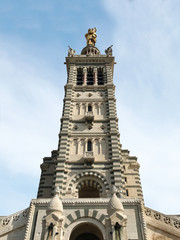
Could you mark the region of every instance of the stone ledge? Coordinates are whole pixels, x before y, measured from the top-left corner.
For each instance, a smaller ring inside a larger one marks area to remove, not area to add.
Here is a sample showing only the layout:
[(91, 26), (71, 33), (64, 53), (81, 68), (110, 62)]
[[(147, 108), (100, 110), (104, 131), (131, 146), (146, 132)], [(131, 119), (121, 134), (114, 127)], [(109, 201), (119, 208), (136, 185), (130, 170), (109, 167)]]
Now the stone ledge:
[(176, 235), (176, 236), (180, 237), (180, 222), (178, 218), (173, 217), (169, 215), (166, 215), (149, 208), (145, 207), (144, 206), (144, 211), (146, 219), (147, 224), (151, 225), (152, 226), (157, 227), (161, 229), (166, 232), (167, 231), (173, 232), (172, 234)]

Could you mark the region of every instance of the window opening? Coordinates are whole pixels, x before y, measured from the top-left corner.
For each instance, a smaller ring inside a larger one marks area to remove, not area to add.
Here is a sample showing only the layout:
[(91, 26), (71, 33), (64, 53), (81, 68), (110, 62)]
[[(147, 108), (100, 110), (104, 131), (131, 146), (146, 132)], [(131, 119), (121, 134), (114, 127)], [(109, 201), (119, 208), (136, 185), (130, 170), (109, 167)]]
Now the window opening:
[(92, 112), (92, 105), (88, 105), (88, 112)]
[(114, 227), (115, 229), (115, 237), (116, 235), (115, 239), (119, 239), (120, 240), (121, 239), (121, 235), (120, 231), (121, 227), (117, 221)]
[(87, 151), (92, 151), (92, 144), (91, 140), (88, 140), (87, 149)]
[(87, 72), (87, 85), (93, 85), (94, 84), (93, 73), (92, 69), (88, 69)]
[(129, 196), (129, 192), (126, 188), (126, 195)]
[(98, 69), (98, 85), (104, 85), (103, 73), (102, 69)]
[(81, 68), (80, 68), (78, 69), (77, 70), (77, 85), (82, 85), (83, 83), (83, 72)]

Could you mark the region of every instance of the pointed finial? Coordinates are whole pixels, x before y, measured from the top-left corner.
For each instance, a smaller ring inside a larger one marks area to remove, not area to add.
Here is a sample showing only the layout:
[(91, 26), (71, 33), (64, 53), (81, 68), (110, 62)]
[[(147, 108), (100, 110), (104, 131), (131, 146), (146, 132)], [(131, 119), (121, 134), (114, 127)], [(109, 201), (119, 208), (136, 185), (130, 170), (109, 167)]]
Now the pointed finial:
[(68, 46), (69, 50), (68, 48), (68, 57), (73, 57), (75, 53), (75, 50), (70, 47), (71, 46)]
[(54, 196), (59, 196), (60, 192), (60, 190), (58, 186), (56, 186), (54, 190)]
[(117, 189), (113, 184), (111, 191), (111, 193), (112, 195), (117, 193)]
[(97, 36), (96, 33), (97, 30), (95, 26), (94, 28), (91, 29), (91, 28), (88, 29), (88, 33), (85, 34), (86, 39), (87, 41), (87, 45), (91, 45), (95, 46)]
[(59, 197), (60, 191), (58, 186), (57, 185), (54, 189), (54, 195), (51, 199), (48, 205), (47, 210), (46, 209), (47, 214), (49, 214), (54, 211), (57, 211), (62, 213), (63, 211), (63, 206), (62, 202)]
[(118, 190), (117, 189), (114, 185), (111, 190), (112, 196), (110, 199), (109, 203), (108, 204), (107, 209), (108, 215), (111, 215), (115, 213), (116, 212), (123, 212), (124, 210), (123, 206), (120, 199), (118, 198), (116, 194)]
[(121, 188), (122, 187), (118, 187), (117, 192), (117, 197), (122, 198), (123, 198), (123, 192)]
[(106, 49), (105, 52), (107, 56), (112, 56), (112, 49), (113, 45), (112, 45)]

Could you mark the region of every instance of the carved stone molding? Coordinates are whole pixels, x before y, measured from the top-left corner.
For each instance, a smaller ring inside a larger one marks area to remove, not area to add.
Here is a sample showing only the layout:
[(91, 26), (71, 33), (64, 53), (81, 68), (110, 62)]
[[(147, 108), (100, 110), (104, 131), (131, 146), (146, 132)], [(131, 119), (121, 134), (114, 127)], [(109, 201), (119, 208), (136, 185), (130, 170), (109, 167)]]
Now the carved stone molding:
[(131, 163), (129, 166), (130, 169), (139, 169), (140, 168), (140, 164), (137, 162), (133, 162), (135, 163)]
[(4, 218), (2, 221), (2, 227), (4, 227), (9, 224), (10, 220), (10, 218)]
[(144, 211), (146, 216), (150, 217), (156, 220), (171, 226), (177, 229), (180, 229), (180, 221), (175, 218), (176, 217), (171, 217), (161, 213), (155, 211), (146, 207), (145, 206), (145, 210)]
[(147, 216), (151, 216), (151, 210), (149, 209), (145, 209), (145, 213)]
[(13, 225), (13, 222), (19, 221), (17, 220), (24, 218), (22, 217), (27, 217), (29, 212), (28, 208), (26, 209), (21, 211), (17, 213), (11, 215), (7, 217), (4, 217), (1, 221), (1, 226), (4, 227), (8, 225)]
[(18, 220), (20, 216), (18, 215), (14, 215), (13, 218), (14, 221), (17, 221)]

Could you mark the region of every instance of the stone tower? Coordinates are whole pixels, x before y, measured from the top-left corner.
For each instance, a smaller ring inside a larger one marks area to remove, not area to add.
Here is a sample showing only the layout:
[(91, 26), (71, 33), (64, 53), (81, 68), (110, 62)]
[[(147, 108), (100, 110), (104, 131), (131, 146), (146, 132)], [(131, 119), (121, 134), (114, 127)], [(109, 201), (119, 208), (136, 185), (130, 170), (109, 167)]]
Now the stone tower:
[(2, 225), (0, 229), (0, 239), (17, 240), (86, 240), (149, 240), (171, 239), (176, 240), (180, 239), (180, 222), (177, 216), (167, 216), (145, 207), (139, 173), (139, 165), (136, 157), (130, 156), (128, 150), (123, 150), (119, 139), (118, 120), (116, 110), (115, 87), (113, 80), (113, 75), (115, 60), (112, 54), (112, 45), (105, 50), (105, 54), (101, 54), (99, 50), (95, 45), (97, 36), (95, 28), (89, 29), (86, 35), (87, 45), (82, 50), (80, 55), (76, 55), (74, 50), (70, 46), (66, 60), (67, 72), (67, 82), (65, 86), (64, 103), (59, 138), (58, 149), (53, 151), (51, 157), (45, 157), (41, 166), (41, 174), (37, 199), (32, 200), (29, 208), (7, 217), (1, 218)]
[(143, 196), (142, 191), (139, 174), (139, 165), (136, 158), (129, 156), (129, 151), (122, 149), (119, 140), (118, 120), (116, 110), (115, 87), (113, 81), (113, 75), (115, 60), (112, 54), (112, 47), (107, 48), (105, 55), (102, 55), (97, 47), (95, 47), (96, 37), (96, 29), (89, 29), (86, 35), (87, 41), (87, 46), (82, 50), (81, 55), (75, 55), (73, 50), (69, 48), (69, 53), (66, 59), (67, 72), (68, 78), (65, 87), (65, 92), (63, 112), (61, 120), (61, 128), (59, 136), (59, 141), (58, 150), (52, 152), (51, 158), (44, 158), (44, 162), (41, 166), (42, 172), (38, 194), (38, 198), (44, 198), (51, 197), (55, 186), (60, 187), (61, 198), (86, 198), (100, 197), (107, 198), (111, 196), (110, 189), (115, 185), (118, 190), (121, 191), (121, 195), (126, 198), (137, 198), (143, 200)]

